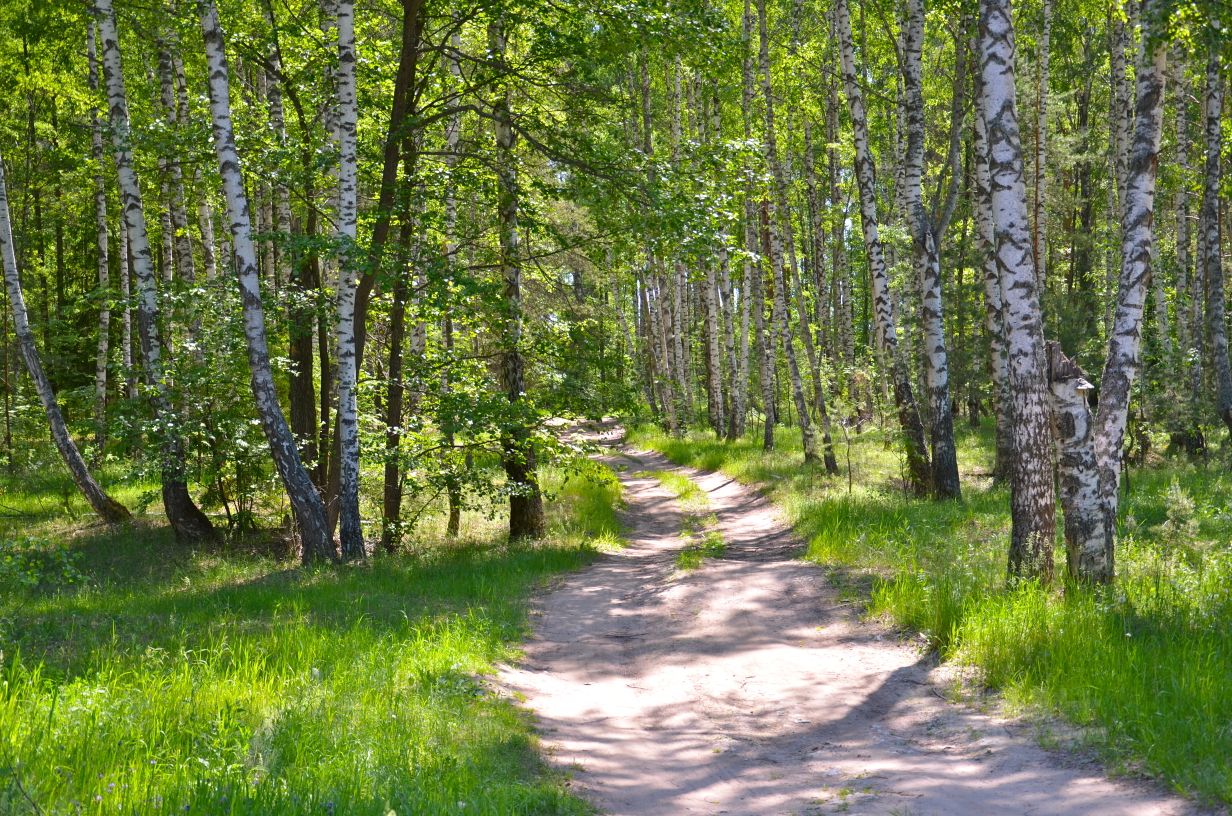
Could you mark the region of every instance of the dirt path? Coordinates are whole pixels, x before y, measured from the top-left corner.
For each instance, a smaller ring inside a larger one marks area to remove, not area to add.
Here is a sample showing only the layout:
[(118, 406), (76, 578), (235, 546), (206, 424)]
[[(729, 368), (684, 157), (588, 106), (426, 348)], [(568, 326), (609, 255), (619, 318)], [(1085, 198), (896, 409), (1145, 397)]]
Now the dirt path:
[[(550, 762), (571, 769), (580, 792), (611, 816), (677, 816), (681, 814), (1014, 814), (1133, 815), (1190, 813), (1187, 804), (1138, 782), (1107, 780), (1096, 766), (1037, 747), (1029, 730), (941, 701), (928, 678), (928, 659), (842, 605), (817, 568), (794, 559), (801, 547), (768, 501), (722, 475), (677, 468), (657, 454), (637, 452), (611, 458), (625, 485), (628, 548), (567, 579), (538, 603), (536, 632), (521, 666), (504, 671), (504, 682), (523, 695), (536, 716)], [(687, 474), (705, 491), (727, 548), (724, 555), (687, 574), (674, 568), (683, 515), (673, 495), (646, 471), (670, 469)]]

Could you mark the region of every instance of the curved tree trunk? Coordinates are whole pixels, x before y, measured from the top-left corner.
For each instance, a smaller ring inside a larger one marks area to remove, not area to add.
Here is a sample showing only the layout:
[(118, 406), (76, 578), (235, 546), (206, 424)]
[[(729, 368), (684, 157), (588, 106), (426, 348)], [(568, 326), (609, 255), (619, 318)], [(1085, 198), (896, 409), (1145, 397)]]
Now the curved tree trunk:
[(183, 440), (178, 430), (180, 418), (171, 403), (164, 378), (161, 335), (158, 323), (159, 311), (158, 294), (139, 181), (133, 163), (130, 134), (131, 130), (114, 12), (111, 0), (96, 0), (102, 58), (106, 81), (111, 122), (113, 156), (116, 165), (138, 296), (138, 323), (144, 374), (151, 387), (151, 400), (160, 425), (162, 456), (162, 495), (165, 511), (179, 541), (194, 542), (212, 538), (215, 532), (209, 519), (195, 504), (188, 491)]
[(5, 282), (20, 352), (44, 408), (54, 442), (76, 485), (96, 513), (107, 523), (117, 523), (131, 518), (129, 512), (121, 505), (106, 494), (91, 475), (68, 431), (51, 385), (42, 367), (28, 319), (17, 267), (12, 235), (7, 189), (2, 160), (0, 157), (0, 253), (3, 264)]
[(1008, 570), (1012, 577), (1038, 576), (1046, 580), (1052, 577), (1055, 528), (1055, 493), (1052, 465), (1053, 436), (1038, 281), (1032, 258), (1021, 140), (1017, 117), (1014, 66), (1014, 33), (1009, 0), (980, 0), (979, 87), (977, 113), (984, 121), (996, 258), (1003, 305), (1015, 460), (1011, 472), (1011, 508), (1012, 528)]
[(857, 79), (853, 41), (847, 0), (835, 0), (835, 19), (843, 81), (850, 109), (855, 143), (855, 172), (860, 198), (861, 219), (870, 274), (877, 341), (891, 369), (896, 407), (904, 438), (910, 487), (918, 495), (929, 494), (931, 487), (931, 466), (928, 457), (923, 427), (907, 369), (898, 344), (896, 311), (880, 237), (877, 216), (875, 166), (869, 146), (863, 93)]
[(327, 523), (324, 505), (300, 459), (296, 443), (280, 407), (269, 356), (255, 247), (252, 240), (249, 210), (231, 118), (229, 75), (223, 37), (213, 0), (202, 0), (201, 25), (206, 48), (214, 142), (224, 188), (238, 280), (242, 299), (251, 385), (260, 419), (275, 463), (288, 495), (302, 544), (302, 557), (305, 563), (336, 558), (335, 549)]

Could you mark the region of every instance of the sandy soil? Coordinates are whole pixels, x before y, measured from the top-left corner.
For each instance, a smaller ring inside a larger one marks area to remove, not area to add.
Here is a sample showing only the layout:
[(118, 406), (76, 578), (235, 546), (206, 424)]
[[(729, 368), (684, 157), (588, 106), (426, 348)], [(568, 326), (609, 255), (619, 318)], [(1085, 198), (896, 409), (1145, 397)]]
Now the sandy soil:
[[(568, 578), (537, 602), (534, 637), (520, 666), (504, 668), (501, 678), (534, 712), (549, 761), (570, 771), (581, 795), (612, 816), (677, 816), (681, 814), (1034, 814), (1127, 816), (1195, 813), (1187, 803), (1137, 780), (1108, 780), (1091, 760), (1039, 747), (1032, 729), (943, 701), (930, 677), (933, 661), (880, 626), (860, 621), (851, 605), (843, 605), (818, 568), (795, 559), (802, 546), (767, 500), (722, 475), (675, 467), (658, 454), (626, 451), (606, 460), (620, 471), (626, 492), (627, 548)], [(691, 476), (706, 493), (727, 547), (725, 555), (685, 574), (674, 568), (683, 515), (672, 494), (646, 471), (669, 468)]]

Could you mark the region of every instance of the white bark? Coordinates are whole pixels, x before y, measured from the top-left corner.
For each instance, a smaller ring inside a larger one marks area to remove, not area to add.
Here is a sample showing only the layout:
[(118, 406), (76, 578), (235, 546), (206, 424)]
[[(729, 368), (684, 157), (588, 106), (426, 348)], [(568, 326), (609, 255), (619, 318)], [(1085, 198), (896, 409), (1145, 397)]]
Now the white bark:
[[(1115, 574), (1114, 540), (1123, 444), (1132, 387), (1141, 364), (1141, 336), (1147, 289), (1151, 276), (1156, 170), (1162, 127), (1162, 111), (1166, 47), (1147, 30), (1142, 40), (1153, 45), (1151, 52), (1144, 49), (1138, 69), (1133, 138), (1126, 164), (1120, 270), (1112, 329), (1101, 381), (1098, 410), (1094, 418), (1091, 434), (1081, 456), (1061, 460), (1062, 487), (1069, 481), (1078, 488), (1062, 491), (1070, 562), (1077, 565), (1076, 580), (1109, 583)], [(1154, 0), (1148, 0), (1144, 20), (1155, 19)], [(1074, 434), (1082, 432), (1083, 421), (1076, 421)], [(1073, 403), (1073, 410), (1080, 414), (1085, 404)], [(1058, 426), (1063, 438), (1067, 427)], [(1059, 409), (1059, 420), (1066, 414)]]
[(913, 491), (926, 494), (930, 488), (931, 476), (923, 429), (907, 370), (898, 343), (896, 310), (889, 284), (889, 277), (879, 231), (876, 197), (876, 170), (869, 144), (863, 92), (857, 78), (854, 48), (847, 0), (835, 0), (835, 27), (839, 47), (841, 73), (851, 115), (855, 148), (855, 173), (859, 193), (861, 218), (872, 292), (875, 331), (877, 342), (891, 368), (899, 420), (904, 432), (908, 469)]
[(992, 213), (991, 180), (988, 164), (987, 135), (983, 116), (978, 109), (974, 118), (975, 208), (977, 239), (981, 259), (985, 312), (985, 328), (989, 344), (989, 371), (993, 387), (993, 408), (996, 427), (995, 462), (993, 472), (995, 481), (1009, 481), (1014, 459), (1014, 441), (1012, 427), (1012, 405), (1009, 387), (1008, 360), (1006, 345), (1004, 313), (1000, 274), (996, 252), (996, 230)]
[(12, 235), (8, 197), (2, 156), (0, 158), (0, 252), (9, 302), (20, 352), (41, 401), (56, 446), (76, 485), (96, 513), (108, 523), (120, 522), (130, 517), (128, 511), (108, 496), (92, 477), (68, 431), (51, 385), (42, 367), (29, 323), (17, 266)]
[(287, 491), (301, 539), (305, 561), (334, 557), (334, 548), (327, 524), (324, 505), (300, 459), (297, 445), (280, 407), (269, 356), (256, 253), (252, 239), (249, 207), (233, 130), (230, 102), (230, 83), (223, 35), (213, 0), (202, 0), (201, 23), (207, 58), (211, 115), (215, 148), (224, 190), (236, 265), (236, 275), (241, 294), (252, 389), (260, 418), (277, 469)]
[(112, 150), (120, 188), (123, 215), (128, 232), (133, 275), (136, 279), (139, 333), (144, 376), (151, 387), (151, 400), (160, 425), (162, 448), (162, 490), (164, 507), (178, 540), (195, 541), (211, 537), (214, 532), (211, 522), (196, 506), (188, 492), (183, 441), (178, 431), (179, 417), (170, 400), (164, 376), (160, 330), (158, 293), (139, 180), (135, 171), (131, 143), (131, 129), (114, 11), (111, 0), (95, 0), (111, 124)]
[(773, 314), (787, 362), (789, 379), (800, 425), (805, 463), (820, 461), (816, 438), (795, 352), (787, 305), (784, 251), (778, 213), (780, 207), (786, 203), (784, 174), (778, 158), (777, 149), (766, 15), (766, 0), (758, 0), (760, 42), (759, 57), (765, 120), (763, 143), (764, 156), (774, 182), (774, 188), (763, 203), (769, 242), (767, 254), (771, 266), (774, 285), (773, 300)]
[(944, 328), (940, 261), (939, 232), (924, 207), (922, 192), (925, 142), (925, 116), (922, 82), (921, 52), (924, 34), (924, 0), (908, 0), (903, 42), (906, 142), (903, 172), (903, 194), (904, 216), (912, 236), (913, 259), (919, 288), (923, 367), (929, 408), (932, 478), (932, 489), (939, 498), (959, 498), (960, 490), (949, 386), (948, 356)]
[(339, 144), (338, 189), (338, 223), (337, 238), (340, 248), (336, 335), (339, 447), (340, 453), (339, 534), (343, 559), (362, 558), (365, 554), (359, 509), (359, 439), (358, 432), (356, 334), (355, 324), (358, 250), (356, 245), (358, 218), (358, 166), (355, 33), (354, 0), (337, 0), (338, 63), (336, 79)]
[(121, 218), (119, 224), (119, 238), (118, 257), (122, 310), (122, 362), (125, 378), (127, 399), (136, 400), (137, 394), (133, 355), (132, 315), (128, 233), (125, 221)]
[[(91, 156), (94, 163), (94, 189), (99, 305), (98, 334), (95, 368), (95, 440), (96, 456), (102, 457), (106, 439), (106, 415), (110, 330), (110, 305), (111, 295), (109, 269), (109, 238), (106, 185), (103, 174), (104, 150), (101, 121), (96, 110), (91, 110)], [(89, 87), (96, 92), (100, 89), (96, 48), (95, 26), (92, 22), (88, 29), (87, 45), (89, 69)]]
[(1041, 310), (1031, 247), (1021, 141), (1016, 108), (1014, 32), (1008, 0), (981, 0), (979, 63), (981, 89), (977, 113), (984, 118), (995, 253), (1001, 287), (1012, 407), (1015, 461), (1012, 471), (1010, 575), (1052, 576), (1052, 545), (1055, 532), (1055, 499), (1051, 452), (1053, 441)]

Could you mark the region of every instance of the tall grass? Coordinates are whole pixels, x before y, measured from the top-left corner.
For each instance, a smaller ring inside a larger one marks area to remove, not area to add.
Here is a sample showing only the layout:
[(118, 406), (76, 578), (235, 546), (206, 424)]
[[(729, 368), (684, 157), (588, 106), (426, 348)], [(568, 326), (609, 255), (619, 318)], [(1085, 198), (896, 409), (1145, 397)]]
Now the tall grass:
[(73, 580), (9, 581), (0, 608), (0, 813), (419, 814), (582, 814), (590, 810), (536, 759), (528, 719), (485, 680), (497, 662), (513, 658), (527, 631), (526, 602), (530, 591), (550, 575), (587, 563), (598, 545), (616, 541), (619, 485), (610, 474), (596, 482), (549, 471), (551, 535), (536, 545), (506, 546), (484, 513), (468, 514), (469, 540), (455, 544), (419, 541), (414, 555), (377, 557), (362, 565), (305, 571), (271, 557), (233, 551), (183, 552), (160, 530), (138, 524), (114, 534), (95, 530), (45, 547), (62, 550)]
[[(675, 462), (723, 472), (767, 489), (808, 543), (807, 556), (867, 591), (870, 614), (884, 616), (905, 629), (922, 632), (943, 657), (973, 667), (988, 687), (1000, 690), (1009, 704), (1062, 715), (1085, 727), (1082, 735), (1118, 769), (1159, 777), (1173, 787), (1203, 799), (1232, 802), (1232, 484), (1225, 468), (1170, 462), (1129, 474), (1119, 531), (1117, 585), (1106, 590), (1065, 587), (1064, 575), (1054, 587), (1027, 585), (1007, 589), (1005, 577), (1009, 527), (1008, 492), (987, 482), (992, 457), (990, 441), (983, 433), (962, 432), (958, 452), (964, 477), (964, 501), (944, 503), (909, 499), (901, 489), (902, 461), (893, 442), (874, 431), (852, 439), (855, 473), (834, 478), (802, 464), (798, 433), (779, 431), (779, 450), (766, 453), (752, 436), (727, 445), (701, 433), (675, 440), (651, 428), (640, 428), (631, 435), (633, 444), (660, 450)], [(1063, 543), (1058, 539), (1059, 569), (1064, 572)]]

